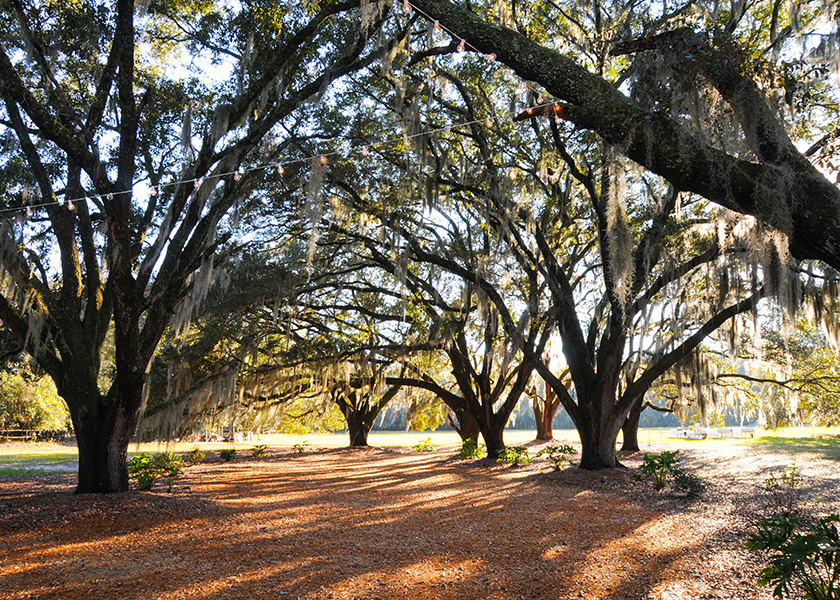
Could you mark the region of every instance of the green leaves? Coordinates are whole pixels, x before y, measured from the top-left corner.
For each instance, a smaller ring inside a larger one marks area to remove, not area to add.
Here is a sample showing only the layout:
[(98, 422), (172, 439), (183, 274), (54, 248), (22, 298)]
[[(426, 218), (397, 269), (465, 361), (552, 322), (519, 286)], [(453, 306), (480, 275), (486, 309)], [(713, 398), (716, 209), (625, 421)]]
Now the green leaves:
[(523, 446), (507, 446), (501, 450), (497, 457), (497, 462), (510, 464), (512, 466), (526, 466), (531, 463), (533, 459), (530, 456), (527, 449)]
[(130, 475), (135, 481), (135, 487), (139, 490), (150, 490), (157, 479), (164, 478), (171, 492), (174, 478), (183, 473), (182, 458), (173, 453), (167, 452), (154, 456), (144, 452), (137, 455), (128, 462), (128, 470)]
[(770, 565), (762, 570), (758, 583), (762, 586), (772, 586), (775, 598), (792, 598), (801, 592), (806, 600), (831, 600), (840, 598), (840, 534), (837, 527), (840, 515), (832, 514), (812, 522), (795, 516), (781, 515), (762, 520), (749, 526), (756, 530), (749, 534), (746, 547), (751, 550), (762, 550), (771, 552)]
[(563, 445), (554, 445), (546, 447), (537, 452), (536, 456), (539, 457), (546, 456), (548, 460), (552, 463), (552, 467), (554, 471), (558, 471), (562, 469), (565, 463), (571, 465), (571, 456), (575, 455), (577, 451), (572, 446), (565, 444)]

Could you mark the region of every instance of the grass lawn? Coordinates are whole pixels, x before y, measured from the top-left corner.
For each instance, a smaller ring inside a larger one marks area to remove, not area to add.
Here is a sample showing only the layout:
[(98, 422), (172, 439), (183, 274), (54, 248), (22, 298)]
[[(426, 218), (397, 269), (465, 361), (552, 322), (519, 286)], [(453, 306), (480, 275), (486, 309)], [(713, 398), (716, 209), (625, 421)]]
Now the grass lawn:
[[(77, 449), (74, 443), (34, 442), (0, 442), (0, 476), (23, 476), (38, 472), (74, 470), (77, 460)], [(206, 451), (214, 451), (234, 447), (244, 453), (257, 444), (290, 448), (299, 443), (308, 448), (337, 448), (349, 445), (347, 433), (302, 435), (271, 434), (255, 436), (253, 440), (239, 443), (221, 442), (188, 443), (184, 442), (130, 444), (129, 456), (144, 452), (155, 453), (167, 450), (182, 453), (196, 447)], [(792, 427), (770, 432), (762, 432), (759, 437), (743, 441), (756, 449), (789, 454), (802, 453), (817, 453), (827, 459), (840, 460), (840, 438), (818, 438), (814, 436), (840, 435), (840, 428)], [(460, 439), (454, 431), (418, 432), (400, 432), (380, 431), (369, 434), (369, 445), (376, 447), (410, 447), (427, 438), (436, 448), (460, 447)], [(640, 429), (639, 440), (641, 444), (670, 441), (692, 447), (720, 443), (720, 440), (675, 440), (667, 438), (668, 428)], [(504, 439), (508, 445), (523, 445), (535, 440), (535, 430), (506, 430)], [(576, 430), (554, 430), (554, 436), (556, 443), (570, 443), (579, 442)]]

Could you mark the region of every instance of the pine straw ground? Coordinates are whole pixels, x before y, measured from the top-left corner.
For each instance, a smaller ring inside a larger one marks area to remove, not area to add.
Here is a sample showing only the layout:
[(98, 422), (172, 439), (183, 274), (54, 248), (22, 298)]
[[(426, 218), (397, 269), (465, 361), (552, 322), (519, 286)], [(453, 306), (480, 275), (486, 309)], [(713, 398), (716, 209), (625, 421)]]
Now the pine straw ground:
[[(700, 500), (690, 501), (630, 480), (633, 468), (588, 473), (570, 468), (553, 474), (541, 459), (521, 469), (480, 461), (458, 461), (452, 449), (420, 454), (409, 449), (326, 449), (298, 455), (276, 448), (271, 459), (221, 462), (214, 456), (179, 479), (173, 494), (160, 487), (151, 492), (96, 496), (73, 496), (74, 474), (0, 480), (0, 598), (94, 598), (159, 599), (193, 598), (393, 599), (732, 598), (770, 598), (768, 591), (754, 586), (763, 559), (744, 550), (746, 525), (768, 507), (761, 484), (771, 471), (790, 465), (792, 457), (733, 442), (691, 446), (683, 451), (686, 465), (710, 481), (710, 488)], [(839, 510), (837, 462), (819, 454), (799, 455), (795, 459), (808, 481), (808, 495), (821, 495), (820, 513)], [(630, 468), (639, 465), (639, 455), (622, 459)], [(646, 450), (667, 450), (666, 443)]]

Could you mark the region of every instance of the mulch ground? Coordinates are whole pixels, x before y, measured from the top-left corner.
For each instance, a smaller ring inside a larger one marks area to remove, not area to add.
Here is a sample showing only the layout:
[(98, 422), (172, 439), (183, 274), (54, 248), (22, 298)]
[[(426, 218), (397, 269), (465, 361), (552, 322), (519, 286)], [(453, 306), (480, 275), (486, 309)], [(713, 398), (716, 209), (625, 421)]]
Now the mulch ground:
[[(623, 598), (771, 598), (769, 592), (754, 585), (764, 559), (743, 549), (747, 524), (769, 508), (760, 484), (769, 472), (790, 465), (790, 457), (759, 454), (735, 444), (685, 450), (686, 464), (710, 481), (710, 489), (696, 501), (631, 480), (632, 468), (587, 473), (573, 468), (551, 473), (542, 459), (519, 469), (481, 461), (457, 461), (451, 449), (422, 454), (406, 449), (332, 449), (299, 454), (276, 448), (271, 459), (212, 462), (189, 468), (170, 494), (163, 486), (150, 491), (102, 496), (73, 496), (75, 474), (0, 479), (0, 598), (83, 599), (269, 598), (398, 600)], [(811, 456), (803, 468), (824, 512), (838, 510), (837, 462)], [(638, 455), (623, 459), (628, 466), (638, 465)]]

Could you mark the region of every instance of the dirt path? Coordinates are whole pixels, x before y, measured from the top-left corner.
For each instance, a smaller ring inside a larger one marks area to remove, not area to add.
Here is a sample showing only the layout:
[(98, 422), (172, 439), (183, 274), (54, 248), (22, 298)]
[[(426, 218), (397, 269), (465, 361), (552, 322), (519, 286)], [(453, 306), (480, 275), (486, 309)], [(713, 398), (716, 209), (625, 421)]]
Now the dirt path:
[[(790, 465), (791, 457), (733, 444), (717, 444), (683, 450), (687, 464), (713, 483), (702, 500), (688, 501), (632, 481), (630, 469), (591, 473), (572, 469), (549, 474), (541, 460), (519, 469), (453, 459), (453, 452), (416, 453), (406, 449), (326, 450), (297, 456), (279, 450), (271, 460), (215, 462), (190, 468), (173, 493), (160, 492), (80, 497), (71, 495), (74, 475), (57, 475), (0, 481), (0, 535), (5, 547), (0, 556), (0, 598), (90, 598), (161, 599), (190, 598), (410, 599), (633, 598), (769, 598), (767, 591), (754, 587), (761, 560), (743, 549), (745, 525), (764, 508), (765, 498), (759, 487), (770, 471)], [(837, 462), (819, 454), (797, 456), (797, 464), (810, 478), (807, 494), (821, 496), (820, 512), (839, 511)], [(639, 457), (626, 457), (628, 466), (638, 465)]]

